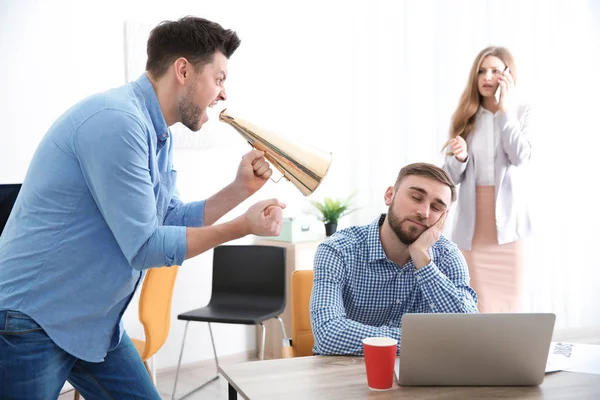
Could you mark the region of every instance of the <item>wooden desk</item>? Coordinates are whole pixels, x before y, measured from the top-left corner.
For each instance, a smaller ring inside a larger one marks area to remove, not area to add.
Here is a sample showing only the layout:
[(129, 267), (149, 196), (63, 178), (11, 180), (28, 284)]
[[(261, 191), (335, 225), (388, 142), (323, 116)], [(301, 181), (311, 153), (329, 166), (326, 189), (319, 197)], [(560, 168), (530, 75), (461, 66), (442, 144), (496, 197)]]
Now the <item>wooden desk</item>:
[[(363, 357), (329, 356), (316, 356), (288, 359), (279, 359), (220, 366), (220, 371), (229, 383), (229, 400), (237, 399), (237, 392), (245, 399), (259, 400), (268, 399), (426, 399), (508, 398), (529, 399), (600, 399), (600, 375), (563, 372), (551, 373), (546, 375), (543, 383), (537, 387), (403, 387), (396, 384), (392, 390), (384, 392), (370, 391), (367, 386), (364, 362)], [(591, 327), (558, 331), (553, 336), (553, 341), (560, 341), (593, 344), (600, 344), (600, 327)]]

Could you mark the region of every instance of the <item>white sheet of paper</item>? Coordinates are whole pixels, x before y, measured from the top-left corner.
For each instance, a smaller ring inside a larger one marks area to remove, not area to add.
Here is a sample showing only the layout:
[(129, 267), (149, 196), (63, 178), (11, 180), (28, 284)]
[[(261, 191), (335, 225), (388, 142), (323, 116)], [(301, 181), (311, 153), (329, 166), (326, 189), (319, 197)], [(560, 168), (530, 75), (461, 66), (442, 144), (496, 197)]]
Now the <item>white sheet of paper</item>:
[(546, 367), (546, 372), (563, 371), (585, 373), (600, 374), (600, 345), (578, 344), (559, 342), (551, 342), (548, 360)]

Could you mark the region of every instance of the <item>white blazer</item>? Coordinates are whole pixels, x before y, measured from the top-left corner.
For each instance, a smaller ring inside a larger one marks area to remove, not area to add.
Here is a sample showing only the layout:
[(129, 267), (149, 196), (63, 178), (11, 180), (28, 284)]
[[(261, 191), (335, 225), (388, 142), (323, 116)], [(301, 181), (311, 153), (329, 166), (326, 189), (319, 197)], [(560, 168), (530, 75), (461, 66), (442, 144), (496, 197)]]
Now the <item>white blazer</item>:
[[(530, 108), (526, 105), (522, 104), (506, 113), (498, 112), (494, 118), (494, 135), (497, 135), (494, 164), (494, 176), (496, 205), (495, 209), (498, 243), (503, 244), (513, 242), (531, 233), (531, 217), (528, 209), (526, 189), (525, 184), (520, 183), (523, 175), (520, 166), (529, 161), (531, 157), (531, 125)], [(455, 183), (460, 185), (457, 207), (452, 234), (452, 239), (461, 249), (471, 250), (475, 228), (476, 210), (476, 192), (475, 159), (472, 153), (471, 145), (473, 134), (469, 134), (466, 140), (468, 149), (468, 158), (463, 164), (453, 156), (447, 156), (443, 167), (450, 175)], [(481, 109), (477, 114), (476, 125), (481, 115)]]

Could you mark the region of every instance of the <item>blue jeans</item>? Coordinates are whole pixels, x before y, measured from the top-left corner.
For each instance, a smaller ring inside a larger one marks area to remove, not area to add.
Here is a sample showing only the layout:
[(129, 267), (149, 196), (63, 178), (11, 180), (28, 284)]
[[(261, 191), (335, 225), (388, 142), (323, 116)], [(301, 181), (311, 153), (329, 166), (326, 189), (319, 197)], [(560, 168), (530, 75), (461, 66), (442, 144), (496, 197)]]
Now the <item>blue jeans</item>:
[(129, 337), (125, 333), (119, 345), (105, 357), (105, 361), (98, 363), (82, 361), (67, 353), (56, 345), (36, 322), (23, 313), (7, 310), (0, 310), (0, 399), (7, 400), (38, 399), (42, 400), (57, 399), (66, 379), (78, 390), (86, 400), (105, 399), (161, 399), (149, 376), (138, 353)]

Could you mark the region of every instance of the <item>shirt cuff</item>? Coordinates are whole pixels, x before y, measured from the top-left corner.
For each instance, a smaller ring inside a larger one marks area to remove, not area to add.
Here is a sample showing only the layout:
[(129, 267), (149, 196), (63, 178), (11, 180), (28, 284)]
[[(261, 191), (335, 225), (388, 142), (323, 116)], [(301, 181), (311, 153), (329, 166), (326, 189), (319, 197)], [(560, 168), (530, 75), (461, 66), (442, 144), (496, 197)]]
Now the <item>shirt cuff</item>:
[(467, 165), (470, 156), (468, 155), (464, 162), (459, 161), (454, 155), (448, 156), (449, 159), (448, 162), (449, 163), (451, 168), (461, 174), (466, 170)]
[(176, 265), (180, 265), (184, 262), (187, 250), (186, 227), (180, 226), (164, 226), (164, 237), (165, 261), (164, 265), (169, 266)]
[(414, 273), (416, 278), (418, 282), (422, 284), (432, 280), (438, 277), (441, 273), (441, 272), (432, 260), (430, 263), (420, 269), (416, 269)]
[(184, 220), (184, 225), (188, 227), (202, 227), (204, 224), (204, 214), (205, 200), (193, 202), (186, 204), (186, 210)]

